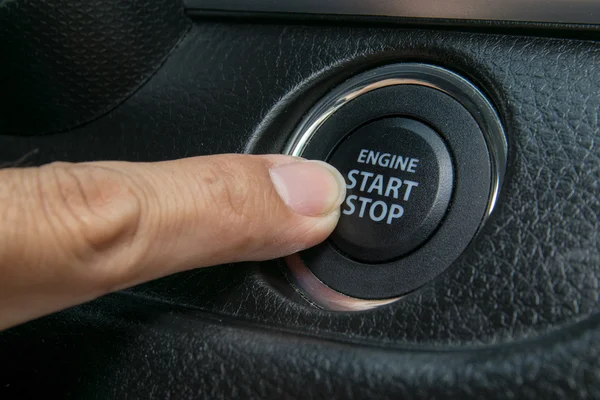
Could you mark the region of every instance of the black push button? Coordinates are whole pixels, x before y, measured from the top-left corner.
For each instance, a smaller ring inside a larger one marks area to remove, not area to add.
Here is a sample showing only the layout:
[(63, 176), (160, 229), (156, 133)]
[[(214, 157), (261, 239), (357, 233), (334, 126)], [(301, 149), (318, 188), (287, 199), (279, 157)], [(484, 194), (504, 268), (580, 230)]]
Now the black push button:
[(339, 223), (331, 238), (336, 247), (349, 257), (365, 263), (376, 263), (388, 261), (409, 253), (429, 238), (439, 225), (449, 206), (453, 185), (453, 169), (450, 155), (443, 141), (435, 131), (423, 123), (407, 118), (385, 118), (365, 125), (346, 137), (328, 159), (346, 177), (347, 193)]

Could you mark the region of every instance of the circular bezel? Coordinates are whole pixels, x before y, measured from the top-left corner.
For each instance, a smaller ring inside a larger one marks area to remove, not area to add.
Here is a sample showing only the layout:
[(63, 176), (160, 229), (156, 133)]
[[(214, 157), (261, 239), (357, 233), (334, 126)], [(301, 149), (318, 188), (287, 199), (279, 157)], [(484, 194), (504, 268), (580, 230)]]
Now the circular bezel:
[[(493, 209), (505, 171), (507, 143), (498, 116), (490, 103), (480, 91), (463, 78), (445, 69), (429, 65), (409, 63), (384, 66), (354, 77), (332, 91), (314, 106), (301, 123), (286, 148), (285, 153), (309, 158), (326, 159), (339, 141), (360, 124), (385, 116), (404, 116), (419, 119), (433, 127), (447, 142), (457, 165), (455, 194), (448, 214), (433, 237), (420, 248), (402, 259), (389, 263), (375, 265), (358, 263), (342, 256), (331, 245), (326, 243), (287, 259), (293, 281), (316, 304), (329, 309), (354, 310), (369, 308), (392, 300), (419, 287), (447, 268), (463, 251)], [(343, 306), (334, 306), (329, 299), (344, 297)]]

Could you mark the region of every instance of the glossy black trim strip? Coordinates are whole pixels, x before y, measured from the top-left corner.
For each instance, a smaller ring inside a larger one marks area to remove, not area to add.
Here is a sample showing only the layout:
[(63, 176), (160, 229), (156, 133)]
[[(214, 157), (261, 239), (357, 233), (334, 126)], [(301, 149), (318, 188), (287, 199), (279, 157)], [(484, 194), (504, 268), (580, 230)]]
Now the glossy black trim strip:
[(569, 24), (600, 24), (600, 1), (595, 0), (428, 0), (184, 0), (185, 9), (192, 10), (263, 13), (282, 13), (324, 15), (381, 16), (411, 18), (471, 20), (562, 23)]

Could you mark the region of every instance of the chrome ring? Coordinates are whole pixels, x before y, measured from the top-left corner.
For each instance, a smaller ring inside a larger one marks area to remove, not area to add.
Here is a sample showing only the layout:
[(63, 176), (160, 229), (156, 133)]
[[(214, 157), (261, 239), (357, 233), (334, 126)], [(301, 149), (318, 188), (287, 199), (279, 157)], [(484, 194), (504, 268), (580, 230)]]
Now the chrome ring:
[[(491, 172), (491, 185), (488, 206), (480, 224), (482, 226), (494, 209), (505, 174), (507, 161), (507, 140), (499, 117), (491, 103), (481, 91), (468, 81), (455, 73), (441, 67), (418, 63), (404, 63), (384, 66), (358, 75), (346, 81), (323, 98), (312, 108), (295, 131), (283, 153), (301, 157), (307, 145), (325, 121), (342, 107), (358, 97), (372, 91), (390, 86), (401, 85), (418, 85), (438, 90), (452, 97), (465, 107), (474, 118), (484, 134), (490, 158)], [(295, 254), (285, 259), (291, 274), (291, 280), (298, 290), (305, 293), (317, 306), (334, 311), (356, 311), (369, 309), (393, 302), (401, 297), (378, 300), (368, 300), (351, 297), (334, 290), (318, 279), (302, 261), (299, 255)]]

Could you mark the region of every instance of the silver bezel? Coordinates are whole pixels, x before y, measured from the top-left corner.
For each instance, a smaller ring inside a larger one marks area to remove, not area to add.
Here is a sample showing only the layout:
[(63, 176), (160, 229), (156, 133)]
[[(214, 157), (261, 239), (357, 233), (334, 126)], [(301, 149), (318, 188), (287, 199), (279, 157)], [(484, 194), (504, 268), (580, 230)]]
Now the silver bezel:
[[(455, 73), (441, 67), (418, 63), (405, 63), (384, 66), (358, 75), (343, 83), (324, 97), (311, 109), (295, 131), (284, 151), (287, 155), (302, 156), (307, 145), (327, 119), (342, 107), (358, 97), (372, 91), (385, 87), (397, 85), (418, 85), (438, 90), (454, 98), (470, 112), (480, 127), (484, 135), (490, 156), (491, 172), (491, 186), (488, 205), (480, 226), (484, 223), (495, 207), (505, 172), (507, 161), (507, 140), (499, 117), (491, 103), (481, 91), (468, 81)], [(302, 261), (298, 254), (285, 258), (290, 271), (292, 283), (313, 302), (321, 308), (337, 311), (356, 311), (368, 309), (390, 303), (398, 299), (366, 300), (347, 296), (332, 289), (318, 279)]]

